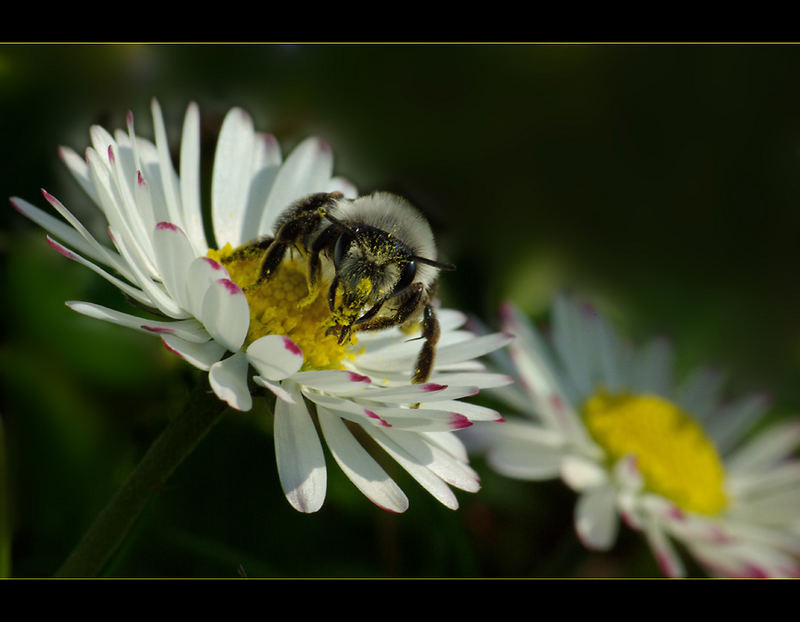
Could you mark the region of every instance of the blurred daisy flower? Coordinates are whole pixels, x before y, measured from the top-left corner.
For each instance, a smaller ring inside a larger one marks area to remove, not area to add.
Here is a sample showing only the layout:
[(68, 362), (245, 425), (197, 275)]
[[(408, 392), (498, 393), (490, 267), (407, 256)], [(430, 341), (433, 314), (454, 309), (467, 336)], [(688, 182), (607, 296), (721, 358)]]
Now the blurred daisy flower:
[(334, 458), (351, 481), (373, 502), (389, 511), (402, 512), (409, 506), (405, 495), (356, 438), (364, 434), (393, 458), (441, 503), (452, 509), (459, 505), (448, 485), (472, 492), (480, 488), (476, 474), (470, 467), (462, 443), (451, 433), (478, 420), (498, 420), (497, 412), (458, 400), (486, 388), (511, 382), (507, 376), (486, 372), (477, 358), (508, 343), (505, 333), (476, 337), (462, 328), (466, 318), (455, 310), (440, 310), (441, 336), (432, 375), (427, 383), (413, 384), (410, 376), (420, 344), (398, 328), (353, 337), (340, 344), (335, 336), (326, 334), (332, 318), (325, 295), (310, 301), (305, 263), (288, 254), (273, 279), (253, 289), (259, 256), (234, 257), (234, 249), (272, 232), (278, 216), (295, 200), (316, 192), (339, 192), (350, 198), (357, 196), (353, 184), (334, 176), (331, 148), (315, 137), (303, 141), (284, 159), (275, 137), (255, 131), (250, 116), (236, 107), (225, 116), (217, 143), (211, 182), (211, 221), (217, 248), (211, 247), (203, 225), (200, 191), (200, 121), (198, 107), (190, 103), (183, 122), (179, 173), (173, 168), (162, 111), (155, 99), (152, 103), (155, 143), (136, 135), (132, 113), (127, 113), (127, 128), (111, 134), (97, 125), (90, 129), (91, 144), (83, 157), (63, 146), (59, 156), (107, 221), (109, 243), (97, 239), (56, 197), (43, 190), (44, 198), (64, 220), (57, 219), (19, 197), (10, 199), (16, 209), (49, 232), (48, 242), (57, 252), (89, 268), (120, 289), (131, 302), (164, 318), (157, 320), (113, 310), (88, 302), (66, 302), (76, 312), (159, 337), (166, 348), (207, 373), (214, 393), (235, 410), (248, 411), (252, 406), (251, 386), (275, 393), (274, 441), (280, 480), (289, 503), (301, 512), (315, 512), (323, 505), (326, 489), (326, 466), (317, 424)]
[(514, 420), (484, 430), (489, 464), (503, 475), (528, 480), (559, 478), (579, 494), (574, 516), (576, 533), (587, 548), (609, 550), (617, 537), (620, 518), (634, 529), (643, 532), (664, 573), (674, 578), (687, 573), (674, 545), (679, 542), (711, 575), (738, 577), (780, 577), (800, 575), (800, 461), (790, 458), (800, 443), (800, 420), (779, 423), (748, 440), (744, 435), (765, 413), (768, 404), (762, 396), (752, 396), (727, 404), (720, 403), (721, 376), (702, 368), (677, 385), (672, 382), (672, 353), (665, 340), (657, 340), (635, 351), (591, 308), (559, 296), (552, 308), (552, 335), (550, 348), (523, 315), (509, 303), (503, 309), (503, 328), (516, 336), (509, 349), (520, 384), (498, 390), (515, 408), (536, 421)]

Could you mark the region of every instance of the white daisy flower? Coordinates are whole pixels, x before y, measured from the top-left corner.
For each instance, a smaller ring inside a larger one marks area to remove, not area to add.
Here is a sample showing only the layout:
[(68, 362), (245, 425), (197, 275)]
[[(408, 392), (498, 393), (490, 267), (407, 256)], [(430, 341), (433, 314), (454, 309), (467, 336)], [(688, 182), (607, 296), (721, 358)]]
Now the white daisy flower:
[(579, 494), (575, 512), (575, 530), (587, 548), (608, 551), (616, 540), (620, 518), (631, 527), (643, 532), (665, 575), (673, 577), (686, 575), (673, 543), (678, 542), (711, 574), (720, 576), (775, 577), (800, 576), (800, 462), (790, 457), (800, 444), (800, 421), (781, 422), (748, 441), (744, 435), (764, 414), (768, 405), (761, 395), (726, 404), (720, 403), (721, 375), (701, 368), (677, 385), (672, 382), (672, 353), (665, 340), (656, 340), (640, 350), (632, 350), (594, 310), (560, 296), (553, 305), (551, 348), (541, 339), (532, 325), (510, 304), (503, 308), (504, 328), (516, 337), (509, 350), (521, 383), (500, 391), (517, 410), (536, 420), (508, 420), (504, 425), (485, 429), (489, 464), (503, 475), (528, 480), (560, 478)]
[(112, 133), (93, 125), (84, 159), (68, 148), (60, 148), (61, 159), (107, 220), (110, 245), (95, 238), (59, 200), (43, 190), (44, 197), (66, 223), (17, 197), (10, 199), (16, 209), (48, 231), (48, 243), (61, 254), (91, 269), (120, 289), (130, 300), (165, 317), (158, 321), (110, 309), (88, 302), (66, 302), (74, 311), (160, 337), (167, 348), (207, 374), (215, 394), (235, 409), (245, 411), (253, 406), (248, 380), (252, 366), (254, 383), (276, 394), (274, 436), (279, 476), (288, 501), (301, 512), (314, 512), (322, 506), (326, 489), (326, 467), (321, 442), (306, 400), (314, 403), (318, 425), (334, 459), (351, 480), (371, 501), (388, 510), (402, 512), (409, 506), (406, 496), (355, 438), (351, 426), (357, 426), (449, 509), (459, 505), (448, 485), (472, 492), (479, 488), (478, 477), (469, 465), (463, 445), (451, 432), (481, 420), (498, 420), (497, 412), (458, 400), (481, 389), (509, 383), (509, 377), (486, 372), (476, 358), (505, 345), (510, 337), (500, 333), (476, 338), (462, 327), (466, 318), (455, 310), (439, 310), (441, 334), (432, 375), (425, 384), (411, 384), (411, 372), (420, 343), (396, 328), (355, 337), (339, 345), (335, 336), (329, 336), (330, 314), (324, 295), (309, 301), (305, 266), (288, 255), (272, 280), (246, 295), (245, 288), (252, 283), (256, 260), (228, 261), (234, 248), (272, 232), (278, 215), (295, 200), (316, 192), (341, 192), (346, 198), (357, 196), (352, 183), (332, 175), (333, 161), (330, 148), (316, 137), (303, 141), (284, 160), (274, 136), (255, 132), (251, 118), (242, 109), (232, 108), (223, 122), (216, 149), (211, 188), (211, 222), (219, 251), (210, 246), (203, 227), (200, 192), (200, 139), (198, 106), (190, 103), (183, 124), (179, 175), (172, 165), (160, 106), (152, 101), (155, 144), (135, 134), (132, 113), (127, 115), (127, 130)]

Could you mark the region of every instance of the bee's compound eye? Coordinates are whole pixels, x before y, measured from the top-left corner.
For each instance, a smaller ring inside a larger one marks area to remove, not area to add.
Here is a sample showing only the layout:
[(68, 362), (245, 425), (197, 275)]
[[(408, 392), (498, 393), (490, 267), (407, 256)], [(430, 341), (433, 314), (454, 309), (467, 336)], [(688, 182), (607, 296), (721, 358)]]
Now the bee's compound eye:
[(404, 265), (398, 281), (393, 290), (392, 294), (396, 295), (400, 293), (410, 286), (416, 277), (416, 270), (417, 268), (416, 261), (410, 260)]
[(353, 241), (353, 237), (350, 233), (344, 232), (339, 236), (336, 242), (334, 250), (334, 265), (338, 271), (338, 269)]

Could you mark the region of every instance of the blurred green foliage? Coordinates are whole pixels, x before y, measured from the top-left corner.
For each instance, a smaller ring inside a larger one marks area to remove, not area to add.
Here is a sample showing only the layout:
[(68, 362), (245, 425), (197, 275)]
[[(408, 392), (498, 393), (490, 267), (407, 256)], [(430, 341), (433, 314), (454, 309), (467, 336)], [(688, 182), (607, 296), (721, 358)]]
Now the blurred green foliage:
[[(681, 370), (709, 362), (730, 371), (731, 389), (769, 391), (779, 417), (800, 405), (800, 297), (797, 286), (800, 179), (800, 47), (788, 45), (0, 45), (0, 191), (45, 206), (38, 189), (47, 188), (88, 224), (101, 228), (82, 193), (56, 157), (62, 143), (83, 152), (91, 123), (123, 128), (125, 111), (134, 110), (138, 132), (150, 136), (149, 99), (158, 96), (176, 145), (187, 102), (201, 104), (209, 166), (216, 133), (227, 108), (239, 104), (281, 141), (284, 153), (310, 133), (325, 137), (336, 153), (336, 173), (352, 179), (361, 190), (386, 189), (404, 194), (430, 215), (445, 258), (459, 265), (442, 282), (444, 304), (465, 309), (495, 327), (499, 301), (509, 297), (541, 319), (555, 290), (572, 289), (592, 299), (636, 339), (664, 333), (675, 343)], [(362, 497), (330, 460), (328, 499), (318, 515), (300, 516), (284, 501), (276, 474), (268, 414), (259, 407), (252, 413), (232, 414), (217, 426), (160, 492), (106, 572), (110, 576), (412, 576), (661, 576), (639, 536), (624, 530), (612, 554), (595, 555), (582, 550), (570, 525), (574, 495), (557, 482), (534, 484), (504, 479), (476, 461), (484, 486), (477, 495), (459, 494), (460, 511), (445, 510), (396, 467), (388, 466), (412, 501), (406, 515), (387, 515)], [(0, 559), (10, 544), (12, 576), (50, 576), (200, 377), (150, 338), (77, 315), (62, 305), (69, 298), (128, 308), (119, 293), (96, 275), (50, 251), (41, 232), (9, 207), (0, 212), (1, 325), (0, 408), (7, 473), (0, 525)]]

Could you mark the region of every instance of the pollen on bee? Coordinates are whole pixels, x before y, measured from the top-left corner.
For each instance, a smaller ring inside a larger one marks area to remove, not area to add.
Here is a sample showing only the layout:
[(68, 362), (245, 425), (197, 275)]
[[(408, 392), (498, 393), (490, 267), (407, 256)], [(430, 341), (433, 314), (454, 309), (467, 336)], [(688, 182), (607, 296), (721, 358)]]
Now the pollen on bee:
[(320, 281), (313, 291), (309, 291), (308, 263), (303, 257), (286, 257), (280, 267), (271, 278), (256, 286), (265, 250), (245, 245), (234, 250), (229, 243), (220, 250), (210, 250), (207, 256), (225, 265), (232, 280), (245, 292), (250, 310), (250, 323), (245, 346), (263, 336), (270, 334), (278, 334), (289, 338), (302, 350), (304, 357), (303, 370), (320, 369), (341, 369), (345, 360), (354, 357), (353, 347), (358, 342), (354, 336), (350, 336), (340, 345), (336, 334), (328, 334), (330, 327), (337, 325), (337, 320), (331, 312), (326, 297), (318, 295), (319, 291), (325, 291), (331, 284)]

